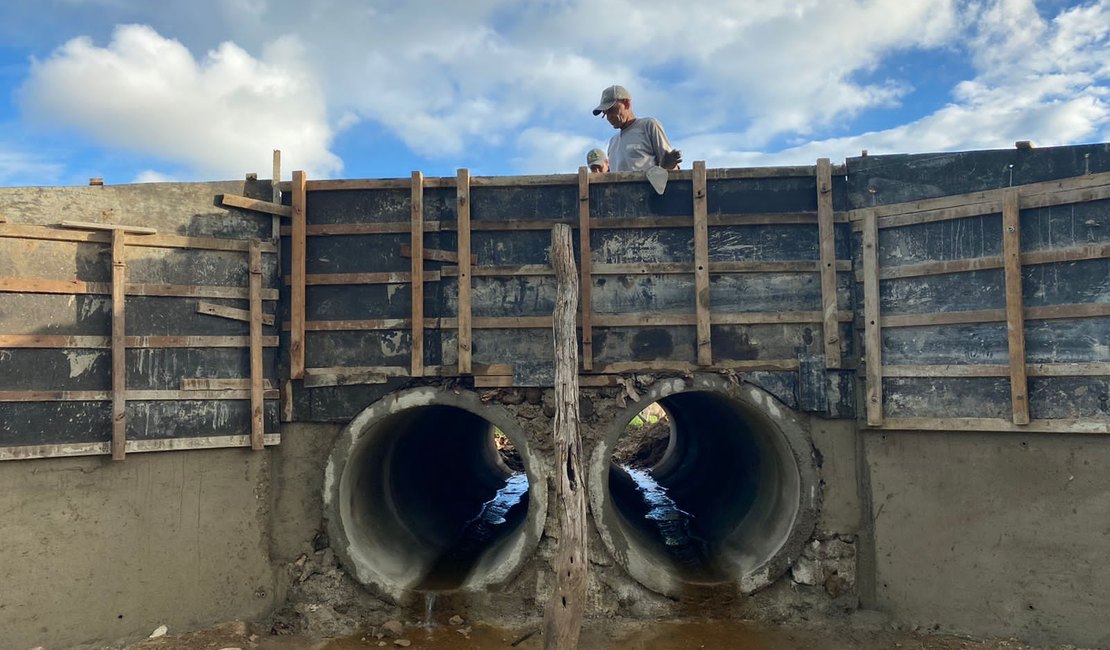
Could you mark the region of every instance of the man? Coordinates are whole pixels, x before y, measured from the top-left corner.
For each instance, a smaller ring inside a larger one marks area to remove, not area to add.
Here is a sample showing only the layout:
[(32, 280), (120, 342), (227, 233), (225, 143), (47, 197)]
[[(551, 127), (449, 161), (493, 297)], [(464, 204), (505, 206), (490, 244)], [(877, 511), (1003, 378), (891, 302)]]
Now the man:
[(604, 114), (608, 122), (619, 131), (610, 141), (608, 148), (610, 171), (638, 171), (657, 166), (667, 169), (677, 169), (682, 159), (680, 151), (673, 148), (666, 136), (661, 124), (653, 118), (637, 118), (632, 111), (631, 96), (623, 86), (613, 85), (603, 91), (599, 105), (593, 111), (594, 116)]
[(605, 152), (599, 148), (595, 148), (588, 152), (587, 157), (587, 165), (591, 173), (604, 173), (609, 171), (609, 162)]

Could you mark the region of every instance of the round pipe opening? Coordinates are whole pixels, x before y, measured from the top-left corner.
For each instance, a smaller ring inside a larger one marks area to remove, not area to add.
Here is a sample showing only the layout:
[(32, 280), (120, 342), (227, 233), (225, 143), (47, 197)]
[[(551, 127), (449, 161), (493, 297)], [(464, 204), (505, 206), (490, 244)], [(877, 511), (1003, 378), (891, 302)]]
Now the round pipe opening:
[[(605, 545), (637, 581), (661, 593), (678, 596), (687, 586), (735, 583), (747, 593), (770, 583), (786, 570), (812, 532), (816, 502), (816, 474), (810, 444), (799, 421), (769, 395), (752, 386), (732, 386), (720, 379), (699, 377), (692, 381), (672, 379), (657, 383), (643, 401), (628, 408), (597, 449), (591, 463), (591, 499), (598, 527)], [(643, 410), (647, 405), (658, 405), (654, 417)]]
[(344, 430), (328, 462), (324, 506), (334, 549), (349, 571), (362, 582), (399, 601), (404, 592), (477, 590), (510, 577), (537, 543), (545, 515), (546, 491), (542, 481), (533, 480), (529, 468), (535, 465), (522, 434), (502, 408), (481, 403), (473, 393), (440, 392), (428, 387), (391, 395), (364, 411)]

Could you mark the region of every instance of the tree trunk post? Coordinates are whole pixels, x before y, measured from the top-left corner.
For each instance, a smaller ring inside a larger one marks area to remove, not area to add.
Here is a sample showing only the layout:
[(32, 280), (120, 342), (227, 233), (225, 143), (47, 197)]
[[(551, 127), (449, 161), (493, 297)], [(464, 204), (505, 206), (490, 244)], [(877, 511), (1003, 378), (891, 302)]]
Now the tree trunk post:
[(578, 378), (578, 351), (576, 325), (578, 294), (578, 280), (573, 253), (570, 226), (560, 223), (552, 229), (551, 259), (556, 279), (556, 301), (554, 309), (555, 397), (556, 408), (553, 432), (555, 451), (555, 501), (558, 510), (559, 532), (555, 587), (545, 613), (544, 650), (572, 650), (577, 648), (583, 616), (587, 584), (586, 502), (582, 470)]

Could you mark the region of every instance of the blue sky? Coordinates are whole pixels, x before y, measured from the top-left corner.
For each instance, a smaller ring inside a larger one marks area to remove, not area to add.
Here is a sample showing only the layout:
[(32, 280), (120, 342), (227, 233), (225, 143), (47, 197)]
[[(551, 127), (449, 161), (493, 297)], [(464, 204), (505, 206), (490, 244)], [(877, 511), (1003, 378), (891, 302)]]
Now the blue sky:
[(247, 172), (270, 176), (272, 149), (282, 149), (284, 174), (303, 168), (310, 178), (407, 177), (413, 169), (438, 177), (467, 166), (476, 175), (573, 172), (589, 149), (607, 143), (612, 128), (590, 113), (604, 87), (617, 82), (629, 88), (637, 115), (658, 117), (686, 161), (705, 160), (710, 167), (812, 163), (819, 156), (841, 161), (866, 149), (873, 154), (1005, 148), (1022, 139), (1043, 146), (1110, 141), (1110, 0), (979, 0), (808, 0), (802, 1), (728, 0), (681, 3), (670, 0), (472, 0), (468, 2), (413, 0), (195, 0), (189, 3), (157, 3), (146, 0), (5, 0), (0, 11), (0, 185), (85, 185), (92, 176), (110, 183), (239, 179)]

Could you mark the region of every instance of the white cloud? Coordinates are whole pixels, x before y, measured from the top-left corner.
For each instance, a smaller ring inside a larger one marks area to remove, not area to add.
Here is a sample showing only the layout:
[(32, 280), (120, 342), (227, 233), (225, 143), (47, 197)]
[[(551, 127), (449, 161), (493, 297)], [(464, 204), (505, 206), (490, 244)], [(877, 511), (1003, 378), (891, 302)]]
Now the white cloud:
[(568, 171), (577, 171), (578, 167), (585, 165), (586, 152), (595, 147), (605, 148), (605, 143), (598, 143), (582, 136), (534, 127), (522, 131), (516, 142), (516, 148), (521, 154), (512, 160), (514, 167), (522, 173), (550, 173), (554, 170)]
[[(233, 43), (225, 43), (198, 61), (181, 43), (163, 37), (147, 26), (118, 26), (108, 47), (98, 47), (86, 38), (71, 39), (44, 61), (35, 61), (20, 95), (27, 118), (42, 126), (62, 125), (76, 128), (106, 146), (156, 155), (177, 166), (188, 165), (197, 176), (236, 178), (248, 171), (269, 169), (272, 149), (280, 149), (315, 176), (333, 174), (341, 170), (341, 161), (328, 150), (332, 137), (323, 101), (313, 80), (306, 73), (286, 64), (280, 66), (256, 59)], [(277, 53), (296, 50), (295, 43), (285, 40), (273, 45)]]
[(0, 185), (43, 185), (57, 182), (63, 170), (62, 164), (45, 159), (41, 154), (22, 151), (0, 143)]

